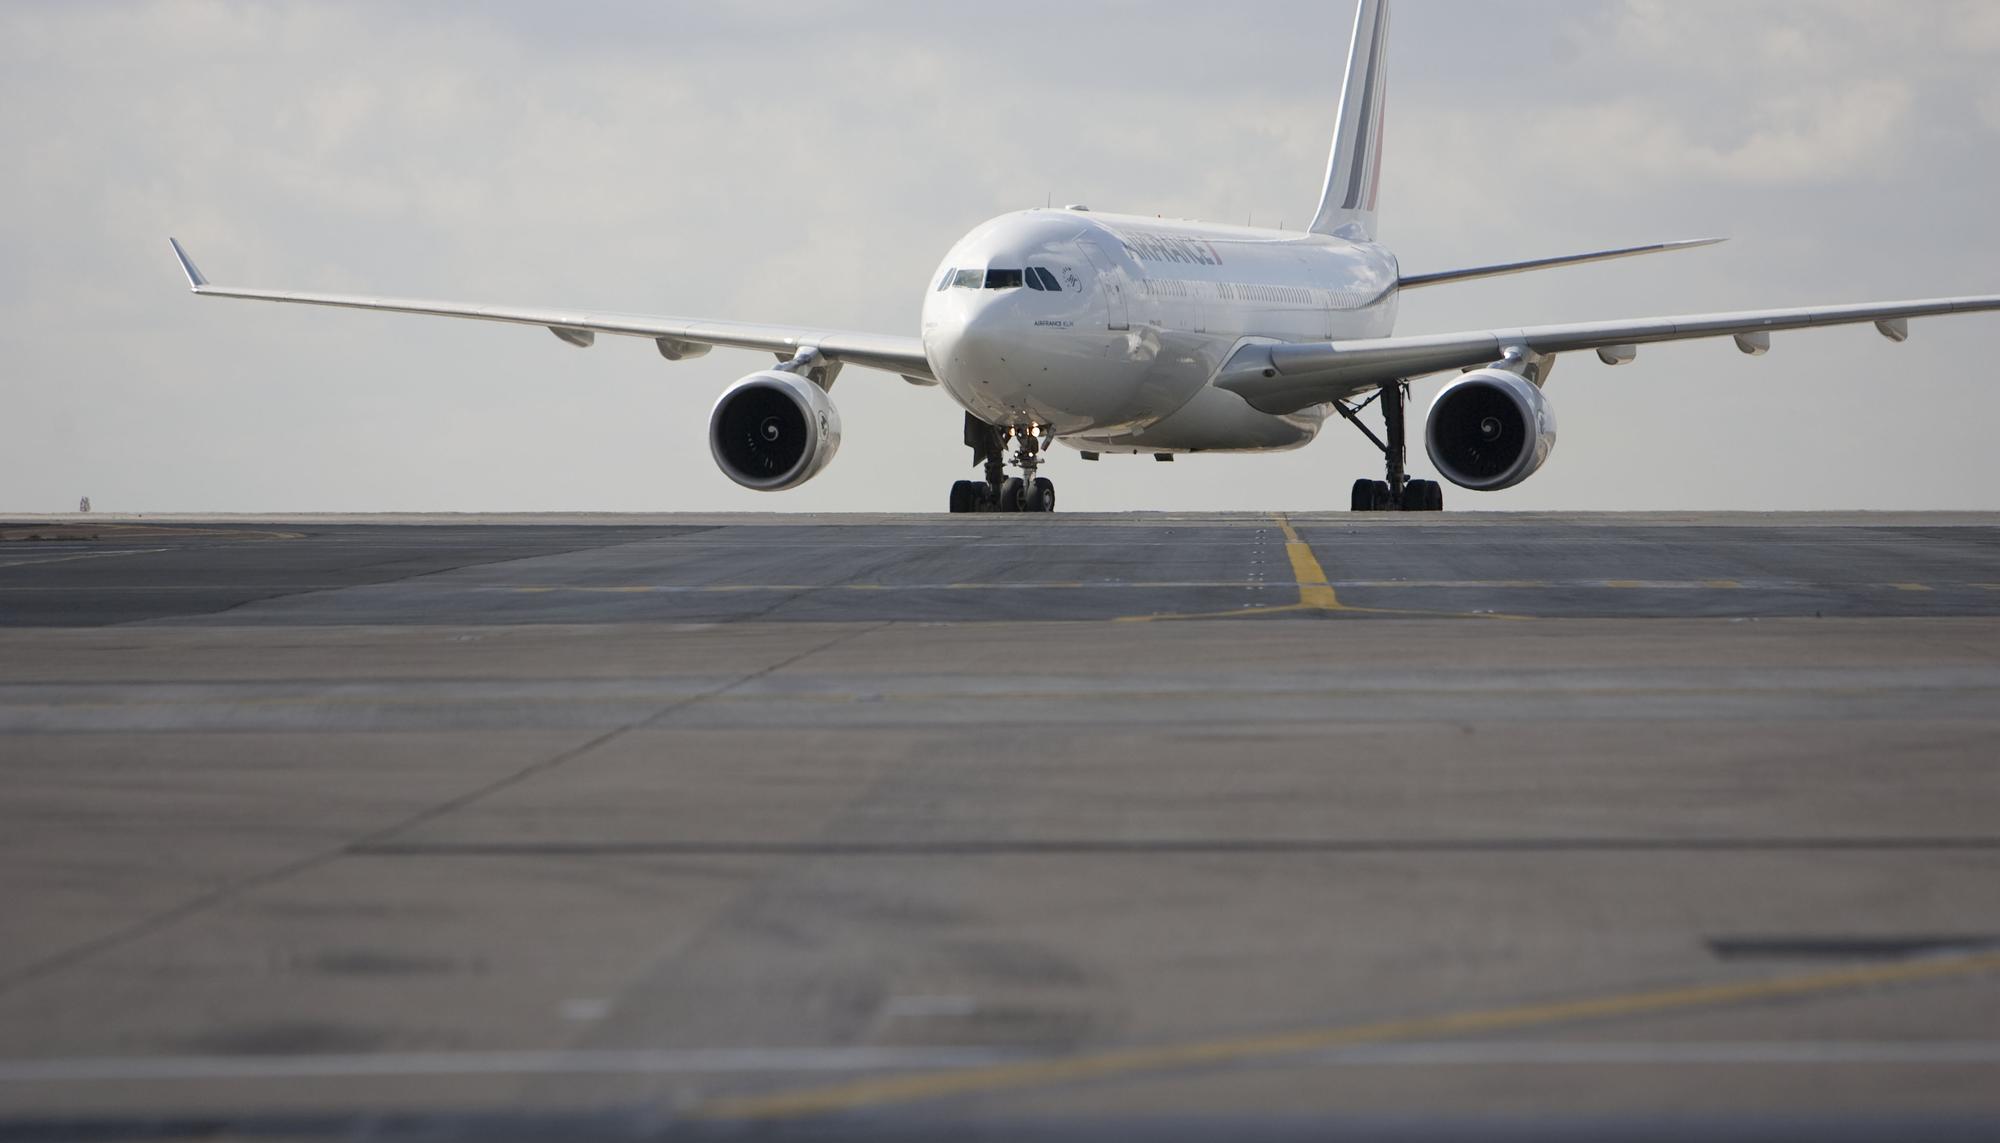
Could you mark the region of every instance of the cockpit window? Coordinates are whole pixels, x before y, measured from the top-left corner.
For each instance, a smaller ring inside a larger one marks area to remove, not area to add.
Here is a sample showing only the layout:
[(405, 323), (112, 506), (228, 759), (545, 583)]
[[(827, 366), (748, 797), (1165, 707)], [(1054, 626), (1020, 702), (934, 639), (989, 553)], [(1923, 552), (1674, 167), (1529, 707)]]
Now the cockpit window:
[(1038, 290), (1060, 292), (1062, 288), (1053, 274), (1044, 267), (1030, 267), (1026, 269), (1000, 268), (981, 269), (971, 268), (948, 271), (938, 286), (939, 291), (949, 288), (994, 290), (1018, 288), (1025, 286)]
[(952, 282), (955, 276), (955, 271), (951, 269), (947, 269), (938, 283), (936, 287), (936, 292), (941, 292), (948, 288)]

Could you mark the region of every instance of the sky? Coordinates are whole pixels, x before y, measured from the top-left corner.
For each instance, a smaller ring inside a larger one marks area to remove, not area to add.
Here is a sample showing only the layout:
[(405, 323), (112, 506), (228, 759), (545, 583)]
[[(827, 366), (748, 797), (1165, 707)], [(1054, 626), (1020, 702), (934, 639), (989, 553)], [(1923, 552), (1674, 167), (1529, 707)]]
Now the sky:
[[(0, 3), (0, 394), (10, 431), (0, 455), (0, 511), (175, 511), (942, 511), (951, 481), (974, 475), (956, 407), (941, 391), (850, 368), (833, 391), (846, 431), (839, 458), (806, 487), (773, 495), (739, 489), (713, 467), (704, 436), (715, 395), (769, 359), (731, 350), (671, 365), (642, 340), (609, 338), (582, 352), (532, 328), (189, 297), (165, 240), (176, 235), (216, 283), (712, 317), (913, 334), (928, 276), (957, 237), (990, 216), (1051, 201), (1124, 212), (1301, 226), (1318, 198), (1352, 20), (1352, 0), (689, 3)], [(1398, 333), (2000, 291), (2000, 5), (1987, 0), (1397, 0), (1381, 233), (1411, 272), (1677, 238), (1727, 235), (1718, 248), (1409, 293)], [(1544, 471), (1507, 493), (1446, 492), (1452, 509), (2000, 509), (1991, 460), (2000, 389), (1983, 368), (2000, 316), (1920, 320), (1902, 347), (1864, 328), (1779, 335), (1768, 358), (1745, 358), (1727, 340), (1647, 349), (1629, 367), (1566, 356), (1550, 381), (1561, 441)], [(1379, 456), (1338, 422), (1308, 449), (1273, 456), (1081, 459), (1060, 448), (1049, 466), (1065, 510), (1344, 509), (1353, 478), (1379, 474)]]

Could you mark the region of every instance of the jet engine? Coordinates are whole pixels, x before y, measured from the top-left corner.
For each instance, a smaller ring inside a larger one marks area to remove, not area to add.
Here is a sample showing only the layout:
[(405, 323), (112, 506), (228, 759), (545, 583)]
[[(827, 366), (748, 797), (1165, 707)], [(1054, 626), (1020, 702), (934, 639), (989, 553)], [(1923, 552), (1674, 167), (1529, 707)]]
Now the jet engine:
[(778, 491), (796, 487), (820, 472), (836, 454), (841, 436), (838, 412), (823, 389), (801, 376), (776, 370), (755, 373), (738, 381), (721, 395), (710, 414), (709, 439), (712, 456), (725, 475), (740, 485), (759, 491)]
[(1435, 399), (1428, 416), (1425, 436), (1428, 455), (1439, 474), (1458, 486), (1477, 491), (1496, 491), (1516, 486), (1540, 469), (1552, 452), (1557, 435), (1553, 409), (1538, 387), (1509, 370), (1489, 368), (1468, 373), (1445, 387)]

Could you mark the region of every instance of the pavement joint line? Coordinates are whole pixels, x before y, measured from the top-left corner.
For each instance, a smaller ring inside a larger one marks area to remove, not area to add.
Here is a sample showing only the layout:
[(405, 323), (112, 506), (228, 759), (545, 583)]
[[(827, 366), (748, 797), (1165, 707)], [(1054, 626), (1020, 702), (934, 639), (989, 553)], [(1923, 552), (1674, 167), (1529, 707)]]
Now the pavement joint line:
[[(43, 527), (85, 529), (143, 540), (170, 540), (188, 538), (224, 538), (246, 540), (299, 540), (307, 538), (305, 533), (256, 529), (202, 528), (170, 523), (113, 522), (80, 518), (41, 525), (8, 524), (4, 530), (10, 532), (36, 531)], [(76, 539), (45, 541), (55, 543), (102, 543), (100, 539)]]
[(135, 921), (59, 949), (0, 974), (0, 996), (168, 928), (246, 893), (279, 883), (345, 857), (354, 845), (384, 842), (573, 761), (630, 732), (652, 726), (707, 697), (718, 696), (782, 670), (847, 641), (890, 625), (878, 623), (847, 630), (759, 669), (743, 673), (703, 693), (677, 697), (645, 715), (592, 735), (581, 743), (520, 768), (466, 792), (430, 805), (359, 837), (307, 853), (223, 883)]
[(811, 1117), (962, 1096), (1015, 1091), (1306, 1056), (1347, 1047), (1474, 1036), (1497, 1032), (1842, 993), (1891, 986), (1960, 979), (2000, 972), (2000, 954), (1980, 954), (1831, 970), (1728, 983), (1695, 985), (1299, 1031), (1263, 1036), (1130, 1048), (947, 1072), (893, 1076), (763, 1094), (720, 1098), (696, 1105), (689, 1113), (695, 1119), (764, 1121)]
[[(295, 707), (454, 707), (529, 704), (599, 705), (698, 701), (706, 704), (761, 703), (847, 704), (864, 702), (1165, 700), (1183, 702), (1195, 697), (1206, 699), (1311, 699), (1408, 694), (1407, 687), (1377, 685), (1365, 680), (1340, 687), (1272, 690), (1192, 687), (1182, 689), (1094, 690), (1073, 687), (1047, 690), (778, 692), (766, 691), (739, 694), (696, 692), (527, 695), (517, 693), (437, 695), (314, 695), (65, 701), (60, 700), (0, 701), (0, 711), (59, 711)], [(1564, 695), (1574, 698), (1595, 698), (1806, 695), (1858, 697), (1908, 692), (1990, 694), (1994, 687), (1985, 684), (1895, 685), (1879, 684), (1830, 686), (1546, 687), (1496, 686), (1437, 691), (1457, 696), (1495, 697)], [(1296, 604), (1270, 611), (1297, 611)], [(0, 692), (18, 684), (0, 683)], [(1249, 614), (1249, 609), (1224, 615)]]
[(0, 1084), (74, 1083), (152, 1081), (285, 1080), (315, 1078), (365, 1078), (398, 1076), (849, 1073), (888, 1069), (935, 1070), (988, 1065), (1022, 1058), (1026, 1053), (979, 1047), (892, 1048), (851, 1046), (815, 1048), (784, 1048), (513, 1050), (309, 1054), (305, 1055), (84, 1057), (0, 1060)]
[[(1253, 838), (1169, 836), (1148, 838), (938, 839), (897, 842), (867, 841), (785, 841), (725, 838), (661, 840), (603, 838), (526, 840), (391, 841), (351, 846), (350, 856), (389, 859), (465, 859), (544, 857), (696, 857), (856, 859), (1135, 856), (1389, 856), (1408, 857), (1480, 855), (1627, 854), (1863, 853), (1868, 854), (1992, 853), (2000, 850), (2000, 837), (1658, 837), (1462, 837), (1458, 838), (1304, 837)], [(1985, 953), (1991, 942), (1979, 945), (1957, 944), (1949, 955)]]
[[(1270, 582), (1254, 575), (1251, 579), (1174, 581), (1117, 580), (914, 583), (550, 585), (544, 584), (470, 584), (406, 581), (305, 583), (290, 585), (293, 592), (356, 591), (392, 586), (400, 590), (532, 594), (736, 594), (766, 592), (791, 593), (807, 592), (1113, 590), (1249, 589), (1270, 586)], [(1326, 586), (1334, 589), (1566, 591), (1618, 590), (1683, 591), (1739, 591), (1751, 585), (1735, 580), (1670, 581), (1666, 580), (1391, 580), (1330, 580)], [(2000, 584), (1983, 582), (1909, 583), (1854, 583), (1787, 580), (1756, 582), (1758, 589), (1803, 592), (1866, 592), (2000, 591)], [(88, 585), (0, 584), (0, 593), (83, 592), (98, 594), (227, 591), (240, 586), (232, 583), (159, 584), (155, 583)], [(29, 567), (75, 560), (155, 553), (171, 549), (151, 549), (142, 551), (93, 553), (2, 563), (0, 568)], [(1359, 610), (1343, 603), (1336, 607), (1314, 609)]]
[(165, 548), (110, 551), (99, 551), (53, 556), (46, 558), (18, 560), (0, 563), (0, 568), (30, 567), (65, 562), (95, 559), (100, 559), (156, 553), (169, 550)]
[(722, 684), (695, 693), (673, 696), (664, 705), (639, 719), (628, 721), (575, 747), (524, 768), (470, 792), (448, 800), (337, 849), (335, 854), (345, 854), (353, 844), (390, 843), (399, 835), (432, 822), (525, 781), (544, 774), (593, 751), (633, 731), (654, 727), (674, 714), (707, 699), (722, 698), (738, 688), (784, 670), (833, 647), (887, 625), (877, 624), (841, 633), (769, 665), (736, 677)]
[[(506, 1050), (243, 1056), (66, 1057), (0, 1060), (0, 1084), (249, 1081), (427, 1076), (840, 1074), (895, 1069), (941, 1072), (1037, 1059), (1028, 1052), (976, 1047), (884, 1048), (858, 1046), (809, 1048)], [(1941, 1039), (1929, 1040), (1648, 1042), (1644, 1041), (1424, 1040), (1336, 1047), (1306, 1058), (1312, 1067), (1477, 1066), (1671, 1066), (2000, 1065), (2000, 1040)]]

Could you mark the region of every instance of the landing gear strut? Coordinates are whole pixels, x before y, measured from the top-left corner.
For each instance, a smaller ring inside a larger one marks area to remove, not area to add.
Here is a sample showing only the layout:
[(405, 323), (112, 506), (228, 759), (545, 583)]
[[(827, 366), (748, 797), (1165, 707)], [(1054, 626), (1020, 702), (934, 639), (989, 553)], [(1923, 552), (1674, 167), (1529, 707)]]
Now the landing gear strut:
[[(1054, 512), (1056, 499), (1053, 482), (1037, 475), (1043, 450), (1053, 443), (1053, 434), (1033, 425), (1002, 427), (988, 424), (967, 413), (965, 421), (965, 444), (973, 450), (975, 463), (983, 465), (983, 481), (958, 481), (952, 486), (948, 510), (954, 514), (989, 512)], [(1022, 476), (1007, 476), (1005, 470), (1010, 463), (1021, 470)], [(1007, 459), (1007, 446), (1012, 441), (1016, 450), (1011, 462)]]
[[(1385, 458), (1385, 480), (1358, 479), (1352, 487), (1351, 508), (1357, 512), (1380, 511), (1443, 511), (1443, 488), (1438, 482), (1410, 479), (1407, 473), (1406, 411), (1409, 389), (1404, 381), (1383, 386), (1374, 395), (1354, 406), (1342, 401), (1334, 402), (1340, 414), (1381, 450)], [(1386, 442), (1360, 420), (1360, 413), (1377, 400), (1381, 402), (1387, 437)]]

